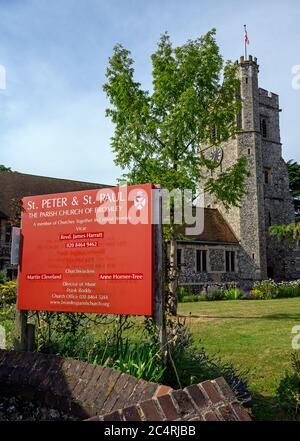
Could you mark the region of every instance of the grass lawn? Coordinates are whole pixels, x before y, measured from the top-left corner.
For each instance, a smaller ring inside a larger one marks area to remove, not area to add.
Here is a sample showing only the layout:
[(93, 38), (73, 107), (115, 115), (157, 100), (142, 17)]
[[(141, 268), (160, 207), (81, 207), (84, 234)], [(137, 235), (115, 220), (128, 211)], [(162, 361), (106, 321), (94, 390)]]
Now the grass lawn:
[(292, 327), (300, 324), (300, 298), (261, 301), (221, 301), (190, 303), (180, 304), (178, 314), (188, 316), (186, 323), (200, 346), (204, 346), (209, 354), (218, 354), (224, 359), (232, 362), (241, 369), (249, 369), (249, 385), (255, 396), (254, 414), (256, 419), (260, 420), (281, 419), (276, 405), (275, 396), (276, 389), (285, 371), (290, 365), (290, 355), (292, 351)]

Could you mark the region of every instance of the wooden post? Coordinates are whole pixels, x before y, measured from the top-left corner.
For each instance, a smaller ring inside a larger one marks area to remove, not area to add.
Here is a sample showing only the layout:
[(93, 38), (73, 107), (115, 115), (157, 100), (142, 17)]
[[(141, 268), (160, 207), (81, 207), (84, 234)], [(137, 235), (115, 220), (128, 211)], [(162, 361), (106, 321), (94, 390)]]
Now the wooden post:
[(27, 323), (28, 317), (28, 311), (23, 311), (17, 310), (16, 313), (15, 325), (14, 346), (14, 351), (24, 352), (29, 351), (27, 352), (32, 352), (34, 348), (35, 334), (35, 325)]
[(153, 283), (153, 317), (156, 324), (159, 329), (159, 338), (161, 349), (166, 352), (167, 336), (165, 318), (165, 306), (164, 283), (163, 245), (162, 218), (162, 197), (160, 191), (161, 186), (156, 186), (156, 191), (154, 191), (153, 204), (153, 215), (154, 253)]
[(14, 349), (17, 351), (27, 351), (28, 349), (27, 334), (27, 325), (28, 313), (29, 312), (25, 311), (16, 310), (15, 331), (14, 345)]
[[(15, 326), (14, 341), (13, 343), (15, 351), (24, 352), (28, 350), (28, 326), (27, 322), (28, 318), (28, 311), (21, 311), (17, 309), (16, 312)], [(18, 274), (22, 265), (22, 251), (23, 239), (22, 232), (21, 228), (13, 227), (12, 234), (12, 243), (10, 255), (10, 263), (13, 265), (18, 265)]]
[(27, 324), (27, 351), (29, 352), (33, 352), (34, 348), (35, 338), (35, 325), (33, 324)]

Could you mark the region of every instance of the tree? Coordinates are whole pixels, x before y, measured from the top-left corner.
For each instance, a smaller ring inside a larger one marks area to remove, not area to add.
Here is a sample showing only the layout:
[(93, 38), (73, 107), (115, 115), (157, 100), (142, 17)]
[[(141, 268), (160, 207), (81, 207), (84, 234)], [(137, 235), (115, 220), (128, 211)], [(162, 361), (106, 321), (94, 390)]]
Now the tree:
[(289, 160), (287, 163), (289, 178), (290, 192), (294, 200), (295, 210), (296, 222), (300, 221), (300, 166), (297, 162), (293, 160)]
[(300, 166), (297, 162), (293, 160), (289, 160), (287, 163), (289, 178), (289, 186), (291, 195), (294, 199), (295, 213), (295, 218), (296, 222), (288, 225), (274, 225), (269, 228), (269, 232), (271, 236), (275, 236), (280, 240), (288, 239), (294, 241), (299, 245), (300, 241)]
[(270, 227), (269, 228), (269, 232), (271, 236), (275, 236), (279, 239), (281, 240), (288, 239), (295, 241), (299, 246), (300, 240), (300, 222), (299, 222), (287, 225), (274, 225)]
[(0, 172), (12, 172), (11, 168), (5, 166), (0, 164)]
[[(237, 97), (239, 83), (236, 73), (237, 65), (231, 62), (224, 63), (215, 40), (215, 29), (200, 38), (190, 40), (184, 45), (174, 48), (167, 33), (161, 36), (156, 52), (151, 56), (152, 62), (153, 92), (142, 90), (140, 83), (134, 81), (133, 60), (129, 51), (119, 44), (115, 47), (106, 72), (107, 82), (103, 87), (110, 101), (111, 107), (105, 112), (115, 125), (115, 132), (110, 144), (115, 154), (115, 163), (124, 170), (128, 170), (123, 176), (129, 184), (160, 183), (164, 189), (190, 189), (195, 194), (200, 182), (204, 183), (205, 171), (215, 168), (217, 164), (199, 153), (205, 148), (217, 145), (235, 136), (237, 132), (237, 115), (241, 108), (241, 104)], [(245, 181), (247, 174), (247, 161), (242, 157), (234, 166), (214, 179), (210, 178), (206, 181), (205, 190), (215, 194), (228, 207), (239, 204), (245, 192)], [(172, 215), (169, 235), (164, 236), (170, 241), (169, 263), (170, 267), (170, 295), (176, 306), (177, 302), (176, 282), (177, 264), (177, 231)]]

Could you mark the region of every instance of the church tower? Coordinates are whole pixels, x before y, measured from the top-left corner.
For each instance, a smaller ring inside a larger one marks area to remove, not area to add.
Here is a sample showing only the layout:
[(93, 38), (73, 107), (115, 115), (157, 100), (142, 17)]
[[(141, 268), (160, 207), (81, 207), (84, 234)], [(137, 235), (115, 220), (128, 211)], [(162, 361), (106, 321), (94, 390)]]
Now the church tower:
[(293, 203), (289, 191), (289, 184), (287, 168), (282, 156), (282, 147), (280, 139), (279, 114), (279, 96), (258, 87), (258, 80), (259, 68), (256, 58), (250, 56), (247, 60), (242, 56), (238, 65), (238, 75), (240, 82), (240, 95), (242, 102), (242, 110), (238, 120), (240, 131), (236, 138), (222, 145), (223, 159), (219, 166), (213, 173), (219, 173), (230, 167), (243, 155), (247, 158), (250, 175), (247, 179), (247, 194), (243, 199), (240, 207), (227, 210), (209, 195), (205, 197), (205, 206), (219, 209), (240, 242), (242, 252), (240, 253), (238, 265), (241, 279), (256, 280), (272, 277), (282, 279), (287, 278), (287, 253), (286, 246), (275, 238), (271, 238), (268, 233), (269, 226), (273, 224), (288, 224), (294, 221)]

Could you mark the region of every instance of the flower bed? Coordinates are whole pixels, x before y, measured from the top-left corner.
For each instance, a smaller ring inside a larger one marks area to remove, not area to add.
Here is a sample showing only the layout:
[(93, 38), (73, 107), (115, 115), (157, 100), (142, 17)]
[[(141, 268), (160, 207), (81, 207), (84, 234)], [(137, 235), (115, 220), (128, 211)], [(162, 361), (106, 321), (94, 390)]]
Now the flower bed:
[(208, 286), (198, 294), (189, 293), (184, 287), (179, 287), (179, 302), (183, 303), (203, 301), (232, 300), (267, 300), (279, 298), (287, 298), (300, 297), (300, 280), (285, 282), (276, 282), (271, 279), (255, 282), (252, 289), (248, 289), (246, 290), (241, 288), (235, 283), (231, 283), (219, 286), (215, 285)]

